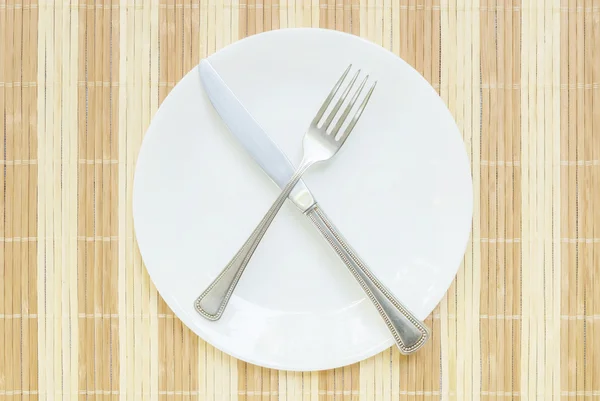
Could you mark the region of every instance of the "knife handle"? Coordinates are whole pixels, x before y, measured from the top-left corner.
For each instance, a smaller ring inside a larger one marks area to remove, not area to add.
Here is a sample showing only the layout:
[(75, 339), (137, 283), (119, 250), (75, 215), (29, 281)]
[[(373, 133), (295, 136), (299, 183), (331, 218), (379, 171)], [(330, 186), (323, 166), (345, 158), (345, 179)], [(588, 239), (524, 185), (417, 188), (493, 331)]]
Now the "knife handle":
[(394, 297), (391, 293), (373, 274), (366, 265), (357, 255), (319, 207), (316, 206), (305, 212), (343, 261), (369, 298), (383, 319), (394, 338), (396, 344), (402, 354), (410, 354), (422, 347), (430, 336), (430, 332), (427, 326), (413, 315), (407, 308)]

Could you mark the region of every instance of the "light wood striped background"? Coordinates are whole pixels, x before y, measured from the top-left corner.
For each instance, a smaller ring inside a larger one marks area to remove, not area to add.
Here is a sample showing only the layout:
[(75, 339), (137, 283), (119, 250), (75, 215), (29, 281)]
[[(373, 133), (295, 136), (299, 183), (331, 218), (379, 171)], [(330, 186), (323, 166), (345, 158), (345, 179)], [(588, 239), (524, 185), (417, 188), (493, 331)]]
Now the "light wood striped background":
[[(0, 0), (0, 208), (0, 400), (72, 399), (119, 400), (496, 400), (600, 400), (600, 273), (600, 0), (42, 0)], [(240, 38), (272, 29), (303, 26), (322, 27), (359, 34), (401, 56), (423, 74), (439, 92), (458, 122), (469, 154), (476, 193), (472, 237), (455, 282), (427, 321), (434, 333), (426, 348), (407, 358), (392, 348), (363, 362), (331, 371), (296, 373), (265, 369), (235, 360), (204, 343), (174, 317), (149, 280), (137, 248), (132, 227), (131, 194), (134, 163), (144, 132), (161, 101), (178, 80), (204, 57)]]

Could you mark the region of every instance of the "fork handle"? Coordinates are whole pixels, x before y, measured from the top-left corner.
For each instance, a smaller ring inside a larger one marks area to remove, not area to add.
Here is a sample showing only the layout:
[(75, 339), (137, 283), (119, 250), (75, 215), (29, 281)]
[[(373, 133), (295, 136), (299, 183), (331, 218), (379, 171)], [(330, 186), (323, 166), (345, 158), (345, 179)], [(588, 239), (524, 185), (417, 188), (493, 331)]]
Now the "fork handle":
[(430, 335), (428, 327), (418, 319), (402, 304), (390, 292), (374, 275), (329, 220), (325, 214), (318, 206), (313, 206), (306, 214), (333, 248), (343, 261), (369, 298), (383, 319), (394, 338), (396, 344), (402, 354), (412, 354), (425, 344)]
[(237, 284), (256, 249), (274, 218), (293, 189), (300, 179), (302, 175), (314, 162), (310, 160), (304, 160), (289, 181), (271, 207), (246, 241), (231, 260), (221, 272), (197, 299), (194, 304), (196, 311), (209, 320), (218, 320), (222, 315)]

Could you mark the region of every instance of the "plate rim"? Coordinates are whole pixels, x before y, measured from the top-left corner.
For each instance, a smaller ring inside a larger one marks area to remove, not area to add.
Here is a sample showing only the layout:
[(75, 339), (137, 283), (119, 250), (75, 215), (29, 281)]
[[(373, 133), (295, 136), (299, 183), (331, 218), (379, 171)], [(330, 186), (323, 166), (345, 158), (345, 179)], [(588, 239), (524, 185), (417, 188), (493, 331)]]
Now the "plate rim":
[[(190, 323), (191, 317), (174, 304), (169, 296), (163, 297), (151, 268), (145, 264), (142, 248), (138, 246), (142, 262), (157, 292), (177, 317), (184, 323), (186, 327), (202, 340), (213, 347), (241, 361), (266, 368), (296, 372), (315, 372), (343, 367), (365, 360), (378, 354), (395, 345), (392, 337), (358, 356), (353, 354), (349, 357), (339, 358), (333, 363), (311, 363), (312, 367), (299, 366), (295, 367), (284, 364), (272, 363), (272, 361), (258, 360), (251, 357), (243, 356), (236, 352), (223, 348), (221, 344), (210, 342), (198, 333), (196, 325)], [(248, 41), (260, 37), (275, 35), (285, 32), (296, 31), (300, 32), (309, 31), (320, 31), (326, 34), (350, 37), (354, 40), (360, 41), (380, 51), (383, 51), (401, 60), (408, 68), (412, 69), (423, 82), (434, 91), (441, 100), (441, 104), (447, 111), (457, 132), (461, 133), (456, 120), (439, 94), (425, 78), (422, 74), (406, 61), (388, 49), (360, 36), (344, 32), (317, 27), (293, 27), (273, 30), (250, 35), (224, 46), (210, 55), (202, 58), (175, 83), (175, 87), (188, 75), (198, 70), (200, 60), (209, 59), (213, 55), (234, 47), (239, 46)], [(137, 243), (137, 229), (135, 207), (136, 189), (136, 179), (139, 166), (139, 157), (136, 157), (132, 187), (132, 224)], [(469, 227), (462, 245), (462, 250), (460, 254), (464, 256), (468, 248), (469, 241), (472, 235), (473, 226), (474, 202), (471, 200), (468, 205)], [(142, 152), (146, 133), (151, 129), (154, 118), (174, 92), (172, 89), (158, 106), (145, 131), (136, 156)], [(431, 314), (443, 299), (454, 281), (460, 269), (461, 263), (457, 263), (453, 269), (452, 279), (432, 309), (424, 319)], [(473, 195), (473, 173), (469, 169), (469, 186), (471, 199)], [(470, 164), (466, 149), (465, 154)]]

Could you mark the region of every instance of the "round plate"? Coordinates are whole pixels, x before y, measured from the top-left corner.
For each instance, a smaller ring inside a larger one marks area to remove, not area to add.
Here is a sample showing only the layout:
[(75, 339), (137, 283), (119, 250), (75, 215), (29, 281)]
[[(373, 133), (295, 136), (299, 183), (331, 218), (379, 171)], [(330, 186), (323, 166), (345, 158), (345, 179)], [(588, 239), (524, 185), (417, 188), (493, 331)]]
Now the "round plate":
[[(378, 313), (338, 257), (307, 217), (289, 201), (276, 217), (249, 264), (222, 318), (215, 322), (204, 319), (193, 309), (194, 300), (226, 265), (276, 199), (279, 189), (235, 140), (213, 108), (201, 84), (197, 67), (181, 80), (162, 103), (145, 136), (137, 162), (133, 194), (133, 211), (136, 235), (143, 260), (159, 292), (176, 315), (200, 337), (221, 350), (243, 360), (266, 367), (289, 370), (323, 370), (350, 364), (378, 353), (394, 343)], [(302, 156), (302, 136), (327, 93), (350, 62), (379, 81), (369, 104), (346, 143), (332, 160), (315, 166), (303, 177), (324, 211), (379, 278), (418, 318), (425, 319), (444, 295), (457, 271), (469, 237), (472, 209), (472, 190), (469, 163), (458, 128), (441, 99), (425, 79), (401, 59), (380, 47), (355, 36), (321, 29), (288, 29), (259, 34), (234, 43), (208, 58), (214, 68), (295, 166)]]

